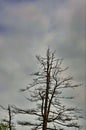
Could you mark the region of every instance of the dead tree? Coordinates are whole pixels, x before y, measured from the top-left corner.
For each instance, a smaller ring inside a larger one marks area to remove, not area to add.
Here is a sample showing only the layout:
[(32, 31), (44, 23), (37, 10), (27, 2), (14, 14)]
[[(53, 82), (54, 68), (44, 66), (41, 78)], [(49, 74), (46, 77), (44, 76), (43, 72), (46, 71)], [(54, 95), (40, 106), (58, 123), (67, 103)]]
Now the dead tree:
[(75, 98), (71, 96), (70, 97), (66, 96), (64, 96), (63, 91), (66, 91), (68, 87), (69, 88), (72, 89), (77, 87), (80, 86), (71, 82), (73, 78), (73, 77), (68, 75), (64, 75), (64, 72), (69, 68), (63, 68), (62, 65), (63, 60), (61, 59), (56, 59), (55, 56), (55, 52), (51, 53), (49, 48), (47, 51), (46, 57), (45, 58), (38, 56), (36, 56), (36, 57), (40, 64), (40, 67), (38, 72), (32, 74), (32, 76), (34, 76), (33, 82), (26, 87), (25, 89), (21, 89), (22, 93), (24, 91), (28, 91), (29, 95), (30, 96), (25, 98), (31, 103), (33, 102), (35, 106), (31, 109), (22, 109), (15, 106), (13, 106), (14, 112), (14, 113), (19, 114), (27, 114), (35, 118), (35, 121), (31, 121), (31, 117), (27, 119), (29, 120), (27, 121), (18, 121), (18, 125), (19, 124), (24, 126), (25, 125), (29, 126), (30, 129), (30, 126), (32, 130), (62, 130), (66, 128), (66, 127), (70, 128), (72, 127), (76, 128), (80, 128), (80, 125), (78, 125), (78, 121), (79, 117), (76, 113), (80, 112), (78, 111), (80, 110), (75, 107), (69, 107), (65, 105), (62, 103), (62, 99), (67, 99), (69, 100)]
[(7, 111), (8, 113), (8, 119), (3, 119), (2, 121), (8, 125), (6, 126), (10, 129), (8, 130), (16, 130), (14, 128), (14, 124), (12, 120), (13, 115), (12, 112), (11, 107), (12, 106), (8, 105), (8, 108), (6, 108), (0, 105), (0, 106), (2, 109)]

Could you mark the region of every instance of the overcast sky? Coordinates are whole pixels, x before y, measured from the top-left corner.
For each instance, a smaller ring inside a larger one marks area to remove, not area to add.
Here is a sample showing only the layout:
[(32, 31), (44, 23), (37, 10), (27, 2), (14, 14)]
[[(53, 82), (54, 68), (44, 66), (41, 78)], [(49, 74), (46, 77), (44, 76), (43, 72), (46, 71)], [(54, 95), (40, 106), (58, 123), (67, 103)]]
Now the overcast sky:
[[(86, 75), (85, 66), (85, 31), (86, 28), (85, 23), (85, 10), (86, 4), (85, 0), (0, 0), (0, 104), (7, 107), (8, 104), (15, 104), (19, 106), (25, 106), (28, 102), (24, 99), (24, 95), (23, 95), (18, 92), (20, 88), (25, 88), (26, 85), (30, 82), (30, 78), (29, 74), (33, 72), (37, 68), (35, 55), (40, 54), (38, 55), (44, 56), (46, 52), (46, 48), (47, 49), (49, 45), (52, 51), (56, 50), (56, 56), (62, 58), (64, 58), (64, 61), (65, 65), (70, 66), (69, 72), (74, 76), (76, 82), (81, 83), (84, 85), (80, 88), (75, 93), (77, 101), (77, 105), (81, 106), (79, 107), (85, 108), (85, 79)], [(2, 118), (2, 116), (4, 112), (2, 110), (0, 118)]]

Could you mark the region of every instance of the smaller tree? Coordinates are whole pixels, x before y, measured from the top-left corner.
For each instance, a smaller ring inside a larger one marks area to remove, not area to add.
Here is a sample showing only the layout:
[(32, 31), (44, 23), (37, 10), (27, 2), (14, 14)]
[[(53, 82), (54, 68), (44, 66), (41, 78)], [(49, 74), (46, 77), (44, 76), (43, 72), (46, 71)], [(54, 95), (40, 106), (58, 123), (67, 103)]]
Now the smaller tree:
[(8, 113), (8, 119), (3, 119), (2, 121), (3, 123), (2, 124), (3, 128), (6, 127), (6, 129), (9, 128), (9, 130), (15, 130), (14, 127), (14, 123), (12, 122), (13, 114), (11, 110), (11, 106), (9, 105), (8, 104), (8, 108), (4, 108), (1, 104), (0, 106), (2, 109), (7, 111)]

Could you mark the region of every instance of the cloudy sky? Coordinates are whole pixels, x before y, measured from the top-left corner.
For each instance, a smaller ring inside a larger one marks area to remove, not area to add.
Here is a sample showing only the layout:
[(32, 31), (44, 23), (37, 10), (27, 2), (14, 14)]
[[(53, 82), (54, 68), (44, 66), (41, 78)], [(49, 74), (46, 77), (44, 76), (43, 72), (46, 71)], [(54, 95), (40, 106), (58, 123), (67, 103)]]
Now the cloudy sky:
[[(30, 82), (30, 78), (29, 74), (33, 72), (37, 68), (35, 55), (39, 54), (40, 55), (44, 56), (46, 52), (47, 47), (50, 46), (51, 50), (56, 50), (56, 53), (57, 57), (64, 58), (64, 61), (65, 65), (70, 66), (69, 72), (74, 76), (76, 82), (81, 83), (83, 83), (83, 86), (76, 91), (75, 92), (75, 97), (77, 100), (77, 105), (82, 108), (85, 109), (85, 58), (85, 28), (86, 30), (85, 21), (85, 10), (86, 4), (85, 0), (0, 0), (0, 104), (6, 107), (7, 107), (8, 104), (15, 104), (19, 106), (24, 106), (28, 103), (25, 101), (24, 96), (18, 92), (20, 88), (25, 88), (26, 85)], [(1, 114), (0, 119), (5, 114), (2, 110), (0, 113)]]

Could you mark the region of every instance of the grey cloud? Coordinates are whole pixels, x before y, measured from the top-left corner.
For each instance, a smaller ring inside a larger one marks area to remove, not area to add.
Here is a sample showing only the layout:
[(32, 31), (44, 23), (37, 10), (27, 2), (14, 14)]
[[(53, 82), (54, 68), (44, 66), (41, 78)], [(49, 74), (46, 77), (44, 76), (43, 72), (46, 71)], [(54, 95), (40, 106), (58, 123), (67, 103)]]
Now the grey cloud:
[(72, 44), (69, 40), (69, 42), (65, 44), (65, 42), (62, 46), (62, 44), (58, 46), (57, 44), (57, 47), (58, 53), (64, 57), (64, 58), (71, 59), (71, 60), (77, 58), (81, 58), (85, 59), (85, 52), (81, 49), (80, 51), (79, 44), (77, 42), (73, 41), (72, 40)]
[[(85, 65), (84, 66), (84, 69), (83, 66), (84, 63), (85, 64), (85, 53), (86, 52), (85, 45), (85, 20), (84, 16), (85, 10), (85, 6), (84, 2), (83, 4), (76, 3), (79, 4), (78, 7), (75, 8), (73, 13), (71, 17), (72, 17), (71, 21), (67, 22), (68, 20), (66, 19), (67, 24), (63, 22), (65, 20), (63, 19), (62, 23), (59, 23), (61, 27), (61, 24), (63, 28), (62, 31), (60, 27), (60, 33), (57, 26), (57, 33), (54, 40), (54, 49), (55, 47), (57, 51), (57, 55), (64, 57), (67, 61), (68, 63), (68, 59), (71, 64), (71, 65), (76, 66), (77, 66), (77, 73), (80, 68), (82, 65), (83, 70), (82, 71), (84, 70), (85, 72)], [(70, 8), (66, 9), (68, 11), (66, 12), (70, 12)], [(79, 72), (78, 75), (80, 75)], [(58, 20), (57, 21), (58, 23)]]
[(6, 28), (2, 25), (0, 25), (0, 34), (3, 33), (7, 32), (7, 28)]
[[(33, 21), (33, 16), (30, 20), (26, 14), (26, 17), (24, 18), (25, 13), (23, 16), (22, 14), (17, 16), (17, 12), (16, 14), (13, 8), (13, 11), (12, 13), (11, 10), (12, 8), (10, 7), (8, 8), (7, 8), (4, 10), (2, 12), (0, 16), (1, 20), (0, 21), (2, 29), (4, 29), (4, 34), (7, 36), (12, 37), (17, 36), (17, 33), (19, 38), (19, 35), (21, 40), (23, 36), (24, 40), (26, 36), (27, 39), (28, 37), (28, 41), (32, 40), (34, 36), (34, 39), (38, 39), (39, 37), (42, 38), (42, 37), (48, 29), (48, 27), (46, 28), (43, 27), (41, 18), (41, 14), (39, 12), (40, 16), (37, 16), (37, 19), (36, 16), (34, 20)], [(21, 5), (19, 9), (20, 11), (22, 10), (22, 6)], [(17, 6), (12, 6), (15, 8)], [(36, 10), (32, 11), (35, 12), (35, 11)], [(39, 20), (40, 18), (40, 22)], [(29, 5), (28, 6), (29, 8)], [(18, 11), (18, 8), (17, 9)], [(3, 32), (2, 33), (3, 35)], [(15, 42), (15, 39), (14, 40)]]

